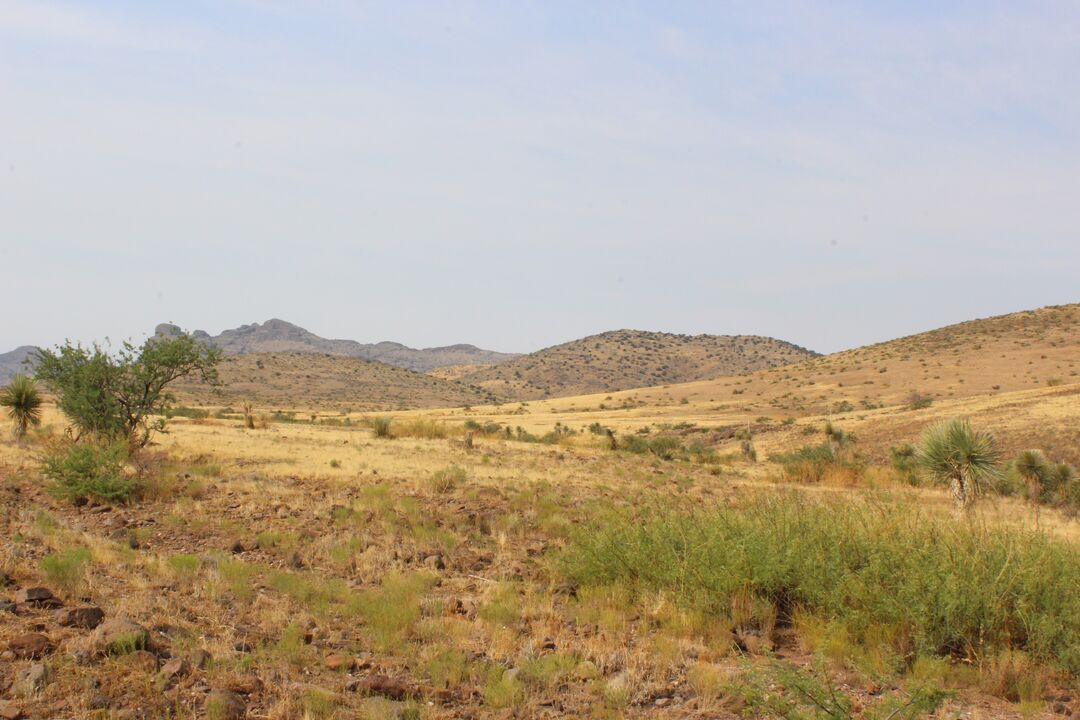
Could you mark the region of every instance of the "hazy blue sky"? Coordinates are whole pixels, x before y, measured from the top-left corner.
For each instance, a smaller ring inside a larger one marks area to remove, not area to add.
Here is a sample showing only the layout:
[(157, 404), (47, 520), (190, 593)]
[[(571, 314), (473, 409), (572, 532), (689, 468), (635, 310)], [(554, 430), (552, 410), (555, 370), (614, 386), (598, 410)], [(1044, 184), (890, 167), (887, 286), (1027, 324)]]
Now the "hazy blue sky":
[(213, 332), (277, 315), (326, 336), (429, 346), (461, 341), (518, 352), (621, 326), (687, 333), (766, 333), (826, 352), (976, 317), (1080, 299), (1080, 4), (1073, 2), (468, 2), (100, 1), (0, 0), (0, 352), (19, 344), (144, 335), (160, 320)]

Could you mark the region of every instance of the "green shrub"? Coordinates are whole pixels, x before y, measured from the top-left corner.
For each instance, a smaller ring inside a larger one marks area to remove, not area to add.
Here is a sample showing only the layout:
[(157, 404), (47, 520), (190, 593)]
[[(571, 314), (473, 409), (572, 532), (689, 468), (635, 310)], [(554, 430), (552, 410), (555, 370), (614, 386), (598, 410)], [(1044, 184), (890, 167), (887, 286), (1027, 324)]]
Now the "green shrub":
[(391, 417), (376, 417), (371, 419), (370, 423), (375, 437), (387, 439), (393, 438), (391, 427), (393, 420)]
[(91, 558), (91, 552), (86, 548), (72, 548), (58, 554), (48, 555), (42, 558), (41, 563), (42, 572), (49, 583), (73, 594), (80, 589), (85, 579), (87, 567)]
[(648, 443), (648, 447), (649, 451), (662, 460), (673, 460), (683, 449), (682, 443), (678, 438), (670, 436), (661, 436), (653, 439)]
[(790, 617), (798, 607), (841, 624), (857, 642), (887, 627), (897, 657), (910, 660), (919, 655), (965, 656), (971, 660), (1012, 649), (1022, 650), (1038, 660), (1080, 674), (1080, 557), (1070, 543), (1012, 527), (993, 527), (924, 514), (916, 504), (842, 498), (808, 498), (805, 494), (759, 495), (740, 505), (614, 513), (575, 533), (562, 565), (563, 573), (579, 585), (622, 585), (634, 590), (664, 591), (684, 605), (723, 615), (731, 611), (732, 600), (747, 592), (774, 605), (781, 617)]
[(43, 473), (51, 482), (49, 490), (56, 497), (70, 501), (89, 499), (106, 502), (126, 502), (138, 488), (138, 479), (125, 474), (124, 467), (128, 459), (128, 444), (124, 441), (107, 442), (82, 442), (69, 444), (52, 450), (43, 457)]
[(645, 439), (636, 435), (627, 435), (619, 438), (618, 444), (619, 449), (638, 454), (644, 454), (649, 452), (649, 442)]
[(825, 443), (814, 446), (807, 445), (790, 452), (773, 454), (769, 455), (769, 461), (782, 464), (785, 481), (793, 482), (817, 483), (823, 480), (829, 467), (837, 462), (836, 452), (831, 444)]

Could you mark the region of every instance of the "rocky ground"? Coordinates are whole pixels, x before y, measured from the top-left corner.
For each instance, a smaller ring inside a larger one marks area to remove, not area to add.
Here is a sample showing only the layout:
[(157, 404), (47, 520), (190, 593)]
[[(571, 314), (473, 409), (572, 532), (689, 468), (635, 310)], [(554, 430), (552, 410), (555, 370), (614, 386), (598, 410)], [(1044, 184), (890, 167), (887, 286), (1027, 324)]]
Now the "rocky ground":
[[(47, 495), (29, 448), (4, 447), (0, 469), (0, 718), (228, 718), (735, 717), (764, 713), (764, 695), (789, 692), (773, 673), (774, 663), (812, 671), (816, 655), (790, 627), (742, 628), (681, 610), (659, 597), (644, 601), (610, 590), (574, 587), (559, 572), (559, 555), (573, 529), (611, 505), (682, 498), (697, 503), (722, 502), (737, 492), (745, 470), (666, 463), (585, 447), (548, 446), (480, 439), (472, 450), (447, 440), (376, 440), (364, 429), (288, 428), (288, 440), (320, 450), (290, 464), (280, 434), (211, 422), (182, 426), (139, 461), (147, 491), (131, 505), (70, 505)], [(952, 676), (954, 695), (935, 712), (942, 717), (1068, 716), (1080, 708), (1070, 694), (1057, 688), (1038, 704), (1019, 706), (958, 681)], [(908, 696), (910, 684), (835, 662), (824, 670), (828, 680), (865, 717)]]

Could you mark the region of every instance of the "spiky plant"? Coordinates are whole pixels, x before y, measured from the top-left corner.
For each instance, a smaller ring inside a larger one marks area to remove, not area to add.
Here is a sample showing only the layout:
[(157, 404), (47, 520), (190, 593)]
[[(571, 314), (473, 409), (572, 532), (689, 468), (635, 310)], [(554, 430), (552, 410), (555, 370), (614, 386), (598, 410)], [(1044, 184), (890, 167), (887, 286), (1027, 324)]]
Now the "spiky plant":
[(1013, 460), (1013, 466), (1017, 474), (1026, 483), (1028, 499), (1033, 505), (1035, 512), (1035, 519), (1036, 529), (1039, 525), (1040, 505), (1043, 498), (1044, 488), (1044, 479), (1050, 470), (1050, 464), (1040, 450), (1024, 450)]
[(1080, 487), (1077, 483), (1077, 473), (1075, 468), (1067, 462), (1057, 462), (1048, 465), (1044, 481), (1047, 491), (1056, 495), (1059, 501), (1067, 504), (1071, 502), (1071, 497), (1074, 486)]
[(996, 476), (996, 466), (998, 455), (994, 438), (990, 433), (974, 430), (966, 419), (954, 418), (937, 423), (924, 431), (916, 452), (916, 459), (923, 472), (932, 480), (949, 485), (955, 501), (960, 508), (970, 511), (982, 489), (982, 485)]
[(4, 407), (13, 424), (13, 434), (17, 442), (21, 441), (25, 436), (30, 426), (40, 425), (42, 400), (34, 380), (26, 375), (19, 374), (14, 376), (8, 385), (0, 391), (0, 407)]

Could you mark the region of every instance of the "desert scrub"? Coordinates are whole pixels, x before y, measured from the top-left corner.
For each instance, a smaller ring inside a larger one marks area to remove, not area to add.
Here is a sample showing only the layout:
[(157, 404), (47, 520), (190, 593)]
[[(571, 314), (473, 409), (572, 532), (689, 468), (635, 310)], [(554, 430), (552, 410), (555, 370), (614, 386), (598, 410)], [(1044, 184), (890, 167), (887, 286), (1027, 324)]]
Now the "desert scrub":
[(390, 439), (394, 437), (391, 428), (394, 419), (390, 417), (373, 417), (368, 422), (376, 438)]
[(82, 586), (86, 578), (87, 568), (91, 558), (91, 551), (86, 548), (71, 548), (60, 553), (43, 557), (41, 561), (41, 569), (48, 582), (70, 594), (75, 594)]
[(1022, 650), (1038, 661), (1080, 674), (1080, 558), (1070, 544), (1031, 532), (930, 516), (912, 503), (834, 498), (814, 499), (801, 494), (755, 494), (739, 505), (614, 512), (575, 533), (561, 564), (564, 575), (582, 586), (624, 585), (634, 591), (660, 591), (671, 594), (678, 602), (719, 614), (731, 613), (732, 601), (745, 591), (776, 606), (782, 620), (789, 620), (797, 607), (843, 624), (855, 642), (867, 642), (868, 632), (889, 628), (897, 658), (907, 663), (920, 655), (956, 656), (977, 659), (1009, 649)]
[(464, 469), (455, 465), (451, 465), (433, 473), (430, 479), (429, 485), (432, 491), (437, 494), (443, 494), (451, 492), (457, 487), (465, 483), (466, 477), (466, 473)]
[(63, 500), (74, 501), (89, 499), (106, 502), (126, 502), (138, 488), (138, 479), (125, 474), (124, 467), (128, 459), (128, 446), (126, 441), (65, 443), (50, 449), (42, 458), (42, 471), (51, 482), (49, 488), (50, 493)]

